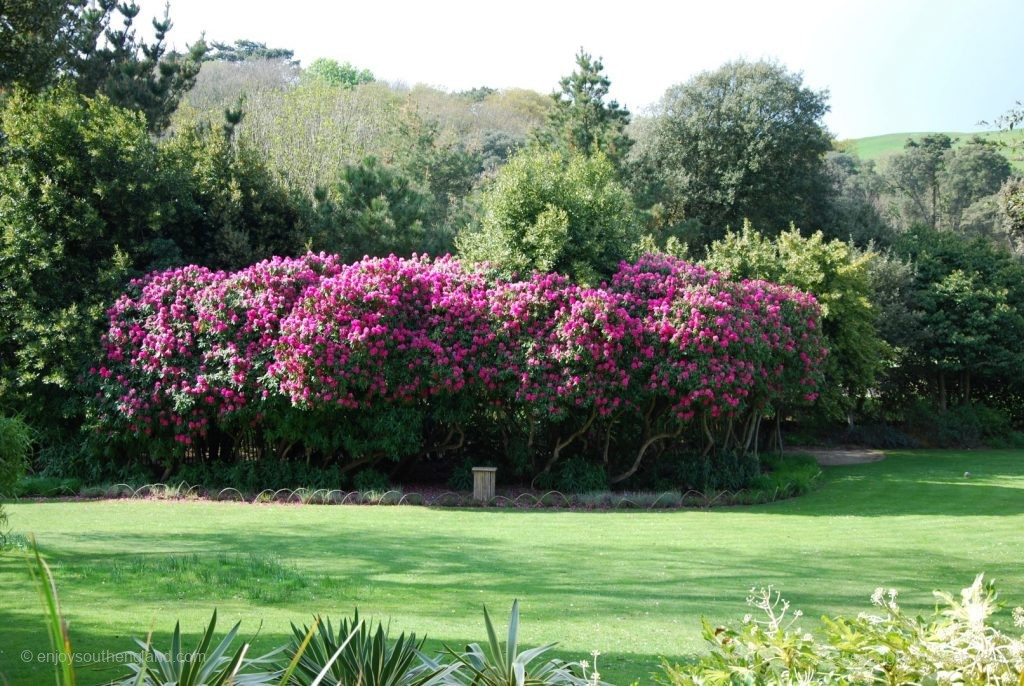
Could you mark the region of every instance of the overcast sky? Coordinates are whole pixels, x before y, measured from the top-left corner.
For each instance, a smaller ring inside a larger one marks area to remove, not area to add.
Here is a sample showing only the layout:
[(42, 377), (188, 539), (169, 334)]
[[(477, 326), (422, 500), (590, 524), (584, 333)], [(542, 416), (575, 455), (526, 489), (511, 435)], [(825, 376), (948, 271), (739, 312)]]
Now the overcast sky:
[[(945, 0), (763, 1), (713, 0), (700, 2), (631, 0), (597, 1), (521, 0), (517, 2), (363, 0), (359, 2), (300, 0), (172, 0), (171, 13), (175, 26), (169, 38), (179, 49), (205, 31), (207, 39), (229, 42), (242, 37), (292, 49), (304, 64), (318, 57), (330, 57), (370, 69), (381, 80), (428, 84), (455, 90), (478, 86), (531, 88), (547, 93), (572, 69), (574, 52), (581, 46), (604, 59), (614, 97), (637, 113), (660, 98), (667, 87), (733, 58), (774, 58), (802, 73), (810, 87), (830, 90), (832, 110), (825, 121), (832, 132), (842, 138), (898, 132), (979, 130), (978, 120), (995, 118), (1024, 96), (1024, 0)], [(138, 0), (144, 16), (162, 10), (164, 0)]]

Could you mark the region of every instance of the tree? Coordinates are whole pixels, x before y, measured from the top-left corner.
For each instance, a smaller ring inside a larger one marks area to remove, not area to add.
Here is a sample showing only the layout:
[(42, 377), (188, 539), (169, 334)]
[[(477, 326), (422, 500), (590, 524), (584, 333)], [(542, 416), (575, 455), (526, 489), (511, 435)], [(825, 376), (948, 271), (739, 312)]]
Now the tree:
[(359, 69), (347, 62), (342, 64), (333, 59), (327, 58), (319, 58), (312, 61), (305, 71), (306, 78), (321, 81), (336, 86), (350, 88), (367, 83), (371, 83), (375, 81), (374, 75), (367, 69)]
[(907, 233), (899, 246), (900, 254), (915, 263), (914, 304), (920, 315), (920, 324), (910, 342), (907, 361), (931, 386), (938, 405), (944, 409), (950, 397), (955, 395), (963, 403), (977, 397), (1000, 399), (1020, 392), (1024, 371), (1024, 313), (1024, 267), (1008, 252), (982, 237), (964, 237), (951, 232), (919, 227)]
[(166, 197), (158, 150), (149, 137), (143, 115), (116, 107), (106, 98), (85, 99), (66, 86), (34, 96), (15, 90), (0, 114), (0, 126), (8, 140), (0, 150), (0, 403), (11, 405), (32, 421), (56, 430), (75, 410), (65, 405), (76, 386), (83, 361), (89, 359), (99, 345), (100, 325), (105, 311), (129, 277), (154, 258), (156, 230), (174, 205)]
[(294, 50), (279, 48), (268, 48), (265, 43), (244, 39), (239, 39), (230, 44), (219, 42), (212, 42), (210, 52), (204, 56), (204, 60), (211, 61), (242, 62), (249, 60), (283, 60), (289, 62), (294, 62)]
[(886, 171), (887, 179), (893, 188), (899, 192), (902, 198), (900, 213), (906, 225), (921, 223), (934, 229), (939, 225), (941, 173), (947, 153), (952, 147), (952, 139), (944, 134), (929, 134), (918, 140), (912, 139), (908, 140), (903, 153), (892, 158)]
[(545, 126), (536, 132), (537, 140), (545, 147), (561, 151), (566, 154), (581, 153), (586, 155), (601, 152), (614, 164), (618, 165), (629, 152), (631, 141), (625, 130), (630, 121), (630, 112), (614, 100), (606, 101), (611, 82), (603, 72), (604, 66), (600, 58), (595, 59), (581, 48), (575, 59), (577, 68), (568, 76), (561, 78), (560, 89), (551, 95), (555, 106), (550, 110)]
[(997, 145), (975, 136), (963, 145), (949, 152), (940, 176), (941, 196), (941, 204), (946, 226), (955, 231), (959, 230), (966, 210), (981, 199), (996, 194), (1004, 182), (1011, 176), (1012, 170), (1009, 160), (1001, 153)]
[(561, 153), (528, 148), (515, 154), (483, 190), (481, 228), (465, 230), (457, 239), (459, 254), (470, 260), (491, 262), (503, 273), (525, 273), (533, 270), (566, 274), (583, 284), (595, 284), (615, 271), (620, 261), (629, 257), (640, 238), (633, 202), (629, 192), (615, 179), (615, 166), (600, 152), (589, 158), (579, 153), (566, 157)]
[[(189, 47), (186, 53), (167, 52), (165, 41), (172, 24), (167, 5), (162, 19), (153, 19), (154, 41), (148, 44), (137, 37), (133, 23), (140, 10), (136, 3), (101, 0), (97, 6), (90, 5), (82, 14), (81, 28), (76, 34), (68, 71), (80, 92), (88, 96), (103, 94), (115, 105), (144, 112), (151, 132), (161, 132), (169, 125), (171, 117), (182, 97), (194, 84), (208, 47), (202, 37)], [(113, 28), (114, 10), (120, 15), (121, 28)]]
[(929, 134), (918, 140), (912, 139), (907, 142), (903, 152), (890, 160), (885, 177), (895, 195), (895, 207), (904, 229), (918, 224), (933, 229), (941, 228), (957, 231), (961, 229), (965, 213), (975, 203), (998, 192), (1003, 183), (1012, 174), (1010, 163), (994, 144), (976, 137), (958, 147), (954, 147), (955, 141), (945, 134)]
[(827, 221), (822, 229), (827, 237), (850, 241), (857, 245), (886, 244), (891, 243), (893, 231), (883, 215), (885, 182), (875, 169), (874, 161), (863, 161), (855, 155), (843, 152), (831, 152), (826, 155), (826, 173), (833, 186), (832, 200), (829, 207)]
[(73, 53), (75, 37), (81, 29), (83, 11), (87, 4), (86, 0), (10, 0), (0, 6), (0, 94), (16, 85), (34, 93), (52, 84), (60, 72), (66, 69), (68, 60)]
[(1005, 182), (999, 194), (1000, 209), (1009, 233), (1017, 240), (1024, 240), (1024, 179), (1016, 178)]
[(431, 195), (410, 176), (395, 168), (383, 165), (372, 156), (359, 163), (347, 165), (343, 170), (338, 181), (329, 188), (317, 192), (317, 206), (310, 237), (313, 249), (339, 253), (348, 260), (357, 260), (365, 256), (385, 256), (392, 253), (402, 256), (429, 250), (427, 225), (436, 213)]
[(160, 267), (198, 264), (217, 269), (236, 269), (276, 255), (292, 255), (302, 250), (299, 232), (302, 205), (270, 169), (256, 149), (232, 135), (233, 125), (229, 123), (221, 131), (206, 124), (187, 126), (161, 146), (161, 157), (172, 197), (176, 198), (174, 219), (167, 217), (161, 226), (160, 237), (165, 243)]
[(731, 232), (710, 246), (704, 264), (713, 269), (730, 272), (734, 278), (756, 278), (794, 286), (815, 295), (822, 309), (822, 331), (828, 355), (824, 365), (824, 376), (818, 408), (829, 418), (845, 418), (852, 422), (852, 412), (872, 386), (887, 357), (887, 347), (878, 335), (876, 311), (871, 302), (872, 290), (869, 267), (873, 256), (869, 253), (859, 253), (844, 242), (826, 239), (820, 231), (805, 238), (794, 227), (773, 237), (757, 232), (747, 221), (741, 232)]
[(821, 120), (828, 110), (827, 92), (807, 89), (800, 74), (788, 72), (778, 63), (735, 61), (670, 88), (659, 103), (652, 120), (639, 127), (632, 157), (632, 173), (644, 188), (637, 189), (648, 207), (659, 203), (666, 222), (675, 223), (694, 218), (709, 228), (710, 237), (721, 235), (727, 226), (739, 227), (744, 217), (767, 232), (776, 233), (793, 223), (806, 227), (819, 226), (831, 190), (824, 169), (824, 156), (831, 148), (831, 139)]

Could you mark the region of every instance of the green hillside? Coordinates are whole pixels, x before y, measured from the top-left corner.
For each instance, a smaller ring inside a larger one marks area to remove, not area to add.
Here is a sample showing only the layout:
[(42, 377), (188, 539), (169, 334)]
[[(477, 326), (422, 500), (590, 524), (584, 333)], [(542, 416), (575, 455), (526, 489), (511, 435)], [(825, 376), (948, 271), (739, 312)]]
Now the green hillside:
[[(838, 146), (856, 154), (863, 159), (882, 161), (889, 156), (900, 151), (909, 139), (928, 135), (928, 132), (910, 132), (906, 133), (896, 133), (839, 141)], [(959, 145), (976, 135), (1005, 144), (1024, 144), (1024, 131), (1019, 130), (1011, 132), (1001, 131), (973, 132), (943, 132), (958, 141), (953, 145)], [(1024, 172), (1024, 151), (1007, 147), (1005, 151), (1017, 170)]]

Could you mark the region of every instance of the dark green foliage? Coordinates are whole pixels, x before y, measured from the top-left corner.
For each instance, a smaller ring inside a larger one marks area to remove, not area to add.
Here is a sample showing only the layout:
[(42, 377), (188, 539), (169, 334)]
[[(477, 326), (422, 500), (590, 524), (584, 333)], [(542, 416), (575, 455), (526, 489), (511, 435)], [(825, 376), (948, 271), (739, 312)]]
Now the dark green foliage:
[(185, 127), (161, 148), (162, 158), (175, 199), (174, 220), (164, 223), (161, 238), (169, 243), (160, 251), (161, 267), (184, 264), (200, 264), (213, 268), (236, 269), (274, 255), (293, 255), (303, 250), (298, 227), (302, 217), (301, 203), (269, 169), (260, 154), (253, 147), (207, 125)]
[(905, 424), (910, 433), (919, 438), (920, 442), (930, 447), (949, 448), (975, 448), (995, 445), (1011, 436), (1013, 428), (1011, 419), (1006, 413), (978, 402), (968, 402), (948, 408), (944, 411), (938, 409), (929, 401), (919, 401), (907, 408)]
[(903, 227), (922, 225), (935, 229), (943, 228), (955, 231), (960, 229), (969, 208), (981, 199), (996, 194), (1011, 174), (1010, 163), (994, 144), (976, 137), (960, 147), (953, 148), (954, 141), (944, 134), (932, 134), (908, 141), (903, 152), (890, 160), (885, 171), (885, 180), (895, 195), (894, 209), (897, 219)]
[(38, 91), (53, 83), (59, 72), (67, 67), (67, 62), (72, 53), (76, 33), (81, 30), (83, 9), (87, 6), (86, 0), (10, 0), (0, 5), (0, 94), (16, 85), (31, 91)]
[(752, 491), (761, 493), (765, 502), (780, 498), (795, 497), (809, 493), (822, 479), (822, 470), (815, 458), (806, 454), (790, 453), (782, 454), (772, 453), (762, 456), (761, 461), (763, 473), (753, 478), (749, 487)]
[(779, 63), (736, 61), (668, 89), (652, 120), (638, 127), (631, 174), (645, 207), (659, 205), (665, 222), (671, 225), (695, 218), (708, 229), (705, 239), (718, 237), (728, 227), (737, 228), (745, 218), (772, 234), (792, 224), (818, 230), (831, 192), (822, 157), (831, 149), (831, 140), (821, 121), (828, 109), (827, 94), (805, 88), (801, 75), (788, 72)]
[(503, 273), (528, 273), (533, 270), (563, 273), (582, 283), (595, 284), (615, 271), (620, 261), (631, 256), (640, 236), (632, 200), (628, 191), (616, 181), (614, 167), (601, 153), (589, 158), (579, 154), (566, 157), (559, 153), (530, 149), (517, 153), (485, 188), (480, 230), (466, 230), (457, 242), (460, 254), (470, 260), (490, 262)]
[(885, 181), (875, 170), (873, 162), (861, 160), (853, 154), (838, 152), (830, 152), (825, 157), (826, 172), (833, 186), (832, 199), (827, 211), (827, 221), (820, 227), (828, 237), (852, 242), (859, 246), (873, 244), (888, 244), (891, 240), (893, 231), (882, 212), (884, 194), (887, 189)]
[(551, 472), (543, 473), (536, 481), (536, 487), (543, 489), (552, 489), (567, 494), (586, 493), (604, 491), (609, 490), (608, 476), (604, 468), (600, 465), (579, 457), (574, 457), (562, 462)]
[(912, 449), (922, 447), (922, 443), (904, 430), (890, 424), (872, 422), (851, 426), (838, 437), (840, 443), (879, 449)]
[(372, 491), (386, 491), (389, 487), (388, 478), (384, 473), (372, 468), (367, 468), (358, 472), (353, 478), (353, 485), (354, 489), (361, 492)]
[[(187, 53), (168, 52), (165, 42), (172, 25), (167, 8), (162, 19), (153, 19), (154, 40), (150, 44), (138, 38), (133, 23), (140, 10), (136, 3), (102, 0), (95, 4), (90, 3), (78, 16), (79, 20), (73, 35), (73, 49), (68, 59), (67, 73), (81, 93), (88, 96), (105, 95), (116, 105), (143, 112), (151, 132), (165, 131), (182, 97), (194, 84), (207, 48), (202, 38), (188, 48)], [(115, 16), (121, 25), (115, 28)]]
[(17, 406), (31, 424), (44, 416), (47, 433), (78, 411), (66, 405), (84, 363), (93, 356), (99, 342), (103, 314), (135, 269), (152, 261), (152, 251), (165, 208), (159, 156), (148, 135), (142, 115), (117, 108), (104, 98), (83, 99), (65, 87), (36, 97), (16, 91), (0, 114), (0, 126), (8, 137), (0, 151), (0, 405)]
[(19, 481), (24, 475), (27, 468), (32, 445), (34, 441), (30, 428), (18, 417), (8, 417), (0, 416), (0, 498), (9, 497), (14, 493)]
[(898, 247), (899, 253), (916, 264), (912, 298), (920, 326), (906, 335), (907, 364), (930, 388), (938, 406), (943, 409), (953, 396), (966, 403), (973, 398), (1008, 398), (1020, 393), (1024, 370), (1024, 350), (1021, 345), (1024, 335), (1024, 267), (1008, 253), (983, 238), (964, 238), (952, 233), (918, 229), (907, 234)]
[(603, 72), (604, 66), (600, 57), (596, 59), (582, 49), (576, 56), (576, 71), (560, 80), (560, 89), (552, 94), (555, 105), (549, 113), (547, 123), (535, 133), (537, 141), (545, 148), (560, 151), (567, 155), (603, 153), (617, 167), (628, 153), (632, 143), (625, 130), (630, 121), (630, 112), (614, 100), (606, 101), (611, 81)]
[(454, 93), (456, 95), (477, 103), (482, 102), (488, 97), (498, 92), (496, 89), (485, 86), (481, 86)]
[[(184, 465), (163, 481), (175, 483), (181, 482), (210, 489), (234, 488), (245, 493), (258, 493), (264, 490), (293, 489), (300, 487), (322, 489), (341, 489), (346, 482), (339, 465), (324, 466), (307, 464), (304, 460), (265, 459), (230, 463), (214, 462), (192, 463)], [(157, 474), (142, 481), (154, 480), (161, 475)]]
[(150, 139), (142, 115), (117, 107), (104, 97), (84, 98), (65, 86), (34, 96), (19, 90), (9, 97), (0, 115), (7, 142), (0, 150), (0, 407), (15, 409), (44, 434), (43, 450), (49, 450), (56, 435), (75, 426), (81, 410), (75, 402), (79, 377), (98, 350), (105, 311), (131, 278), (149, 270), (191, 262), (217, 267), (236, 267), (277, 254), (298, 252), (301, 248), (297, 232), (301, 206), (268, 170), (253, 150), (208, 127), (189, 127), (160, 147)]
[(63, 478), (43, 476), (27, 476), (20, 481), (15, 489), (15, 495), (20, 498), (71, 496), (77, 494), (82, 486), (82, 482), (78, 479), (72, 478)]
[(752, 454), (742, 456), (737, 453), (729, 451), (721, 451), (716, 455), (701, 455), (690, 452), (669, 453), (664, 459), (669, 463), (668, 471), (671, 487), (684, 491), (692, 490), (704, 493), (712, 491), (723, 490), (737, 491), (751, 486), (754, 479), (761, 474), (760, 460)]
[(435, 216), (434, 198), (409, 175), (394, 167), (388, 167), (371, 157), (359, 164), (346, 166), (338, 182), (327, 190), (318, 192), (314, 220), (315, 224), (311, 229), (313, 249), (338, 253), (351, 259), (358, 259), (365, 255), (382, 256), (392, 253), (403, 255), (426, 251), (428, 247), (427, 223)]
[(143, 112), (151, 131), (158, 132), (165, 129), (183, 94), (194, 84), (207, 46), (201, 39), (188, 48), (188, 53), (167, 52), (165, 41), (172, 25), (166, 10), (162, 19), (153, 21), (154, 41), (148, 43), (138, 38), (134, 25), (140, 7), (133, 2), (70, 0), (14, 0), (0, 6), (0, 94), (16, 85), (36, 93), (62, 79), (71, 81), (79, 92), (89, 96), (105, 94), (114, 104)]

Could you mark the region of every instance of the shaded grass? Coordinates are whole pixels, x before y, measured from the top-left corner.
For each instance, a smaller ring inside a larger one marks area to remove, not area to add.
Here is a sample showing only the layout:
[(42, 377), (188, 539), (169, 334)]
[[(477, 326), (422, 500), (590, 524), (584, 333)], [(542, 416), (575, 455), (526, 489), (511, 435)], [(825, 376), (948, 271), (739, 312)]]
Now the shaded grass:
[[(357, 606), (364, 615), (391, 619), (393, 630), (427, 633), (429, 649), (484, 639), (481, 604), (502, 617), (516, 597), (522, 604), (522, 639), (527, 646), (559, 640), (559, 657), (581, 660), (593, 649), (602, 650), (601, 671), (612, 683), (648, 682), (662, 655), (677, 661), (700, 650), (700, 616), (714, 623), (733, 622), (745, 612), (743, 599), (750, 586), (773, 584), (810, 617), (863, 610), (875, 586), (898, 587), (906, 609), (930, 610), (932, 588), (959, 590), (982, 571), (998, 580), (1006, 602), (1024, 604), (1024, 451), (909, 451), (874, 464), (826, 468), (822, 486), (801, 498), (764, 505), (699, 511), (580, 512), (529, 510), (334, 507), (216, 502), (115, 501), (12, 503), (8, 506), (14, 531), (34, 532), (54, 571), (76, 651), (124, 650), (152, 627), (157, 644), (166, 641), (177, 617), (191, 640), (197, 638), (215, 605), (223, 621), (243, 620), (243, 632), (256, 634), (254, 650), (262, 651), (289, 638), (289, 622), (306, 622), (314, 611), (337, 617)], [(0, 669), (16, 686), (49, 680), (48, 666), (19, 659), (22, 650), (46, 651), (42, 612), (22, 558), (0, 555)], [(89, 666), (79, 670), (80, 684), (99, 683), (122, 673), (116, 668)], [(269, 600), (246, 596), (245, 585), (262, 585)], [(298, 574), (307, 585), (288, 588)]]

